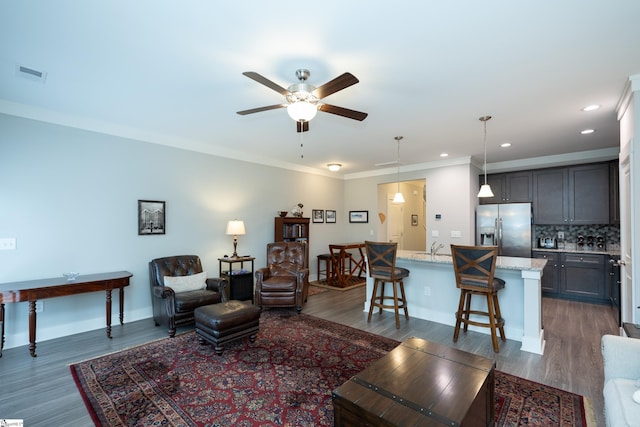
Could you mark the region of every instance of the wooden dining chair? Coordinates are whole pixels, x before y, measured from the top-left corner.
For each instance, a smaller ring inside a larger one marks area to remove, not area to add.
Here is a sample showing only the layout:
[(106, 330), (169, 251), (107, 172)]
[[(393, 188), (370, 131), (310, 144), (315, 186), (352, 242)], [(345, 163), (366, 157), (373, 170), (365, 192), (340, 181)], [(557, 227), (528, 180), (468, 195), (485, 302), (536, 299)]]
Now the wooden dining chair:
[[(372, 321), (371, 320), (374, 307), (378, 307), (380, 313), (385, 309), (393, 309), (395, 314), (396, 329), (400, 327), (399, 312), (400, 307), (404, 310), (406, 320), (409, 320), (406, 297), (404, 287), (403, 279), (409, 276), (409, 270), (405, 268), (396, 267), (397, 243), (379, 242), (365, 241), (367, 257), (367, 262), (369, 274), (374, 280), (368, 317), (368, 322)], [(385, 282), (392, 282), (393, 295), (389, 296), (385, 295)], [(385, 304), (385, 300), (393, 300), (393, 304)], [(378, 295), (378, 289), (381, 291)]]
[[(463, 330), (467, 333), (468, 325), (490, 328), (494, 352), (499, 353), (497, 334), (498, 330), (502, 341), (506, 341), (504, 329), (504, 320), (501, 315), (498, 297), (498, 290), (505, 288), (505, 281), (494, 276), (499, 248), (495, 246), (471, 246), (451, 245), (452, 258), (456, 284), (460, 291), (460, 296), (455, 325), (453, 341), (457, 343), (461, 324), (464, 324)], [(487, 311), (471, 310), (471, 299), (473, 295), (481, 295), (486, 299)], [(484, 316), (488, 318), (487, 322), (471, 319), (471, 316)]]

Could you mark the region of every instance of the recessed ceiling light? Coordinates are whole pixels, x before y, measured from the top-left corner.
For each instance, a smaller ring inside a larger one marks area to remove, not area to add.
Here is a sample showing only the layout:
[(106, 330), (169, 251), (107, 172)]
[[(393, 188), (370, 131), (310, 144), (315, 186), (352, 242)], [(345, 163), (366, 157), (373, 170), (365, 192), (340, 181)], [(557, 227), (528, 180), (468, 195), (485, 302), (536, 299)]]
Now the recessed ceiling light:
[(339, 171), (342, 165), (338, 163), (332, 163), (327, 165), (327, 166), (329, 169), (329, 170), (334, 172)]
[(502, 148), (506, 148), (511, 147), (511, 143), (507, 142), (503, 143), (501, 145)]
[(586, 130), (582, 130), (580, 133), (583, 135), (591, 134), (595, 132), (595, 130), (593, 129), (584, 129)]
[(594, 104), (587, 106), (583, 108), (582, 107), (582, 112), (583, 111), (587, 112), (596, 110), (600, 108), (600, 105)]
[(442, 153), (441, 152), (440, 157), (447, 157), (449, 156), (448, 153)]

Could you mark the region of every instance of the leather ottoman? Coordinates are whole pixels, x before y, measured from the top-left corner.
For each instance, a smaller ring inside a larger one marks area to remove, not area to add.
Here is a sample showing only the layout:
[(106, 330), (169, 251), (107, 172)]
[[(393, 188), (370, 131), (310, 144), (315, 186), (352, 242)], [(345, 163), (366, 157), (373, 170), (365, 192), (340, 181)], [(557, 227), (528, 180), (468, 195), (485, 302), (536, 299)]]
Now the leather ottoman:
[(199, 307), (194, 310), (196, 335), (200, 344), (210, 343), (214, 345), (214, 349), (218, 355), (222, 354), (225, 343), (248, 336), (253, 343), (259, 330), (259, 320), (261, 312), (260, 308), (249, 303), (233, 300)]

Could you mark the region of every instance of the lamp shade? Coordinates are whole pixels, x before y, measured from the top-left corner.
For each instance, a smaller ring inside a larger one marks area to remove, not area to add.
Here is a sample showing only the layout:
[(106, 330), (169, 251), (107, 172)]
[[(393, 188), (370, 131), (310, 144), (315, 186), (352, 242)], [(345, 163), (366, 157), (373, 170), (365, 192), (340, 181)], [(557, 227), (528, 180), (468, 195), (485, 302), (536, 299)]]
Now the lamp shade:
[(241, 220), (230, 220), (232, 221), (228, 221), (226, 229), (226, 235), (244, 235), (246, 234), (244, 222)]
[(297, 122), (301, 121), (305, 121), (307, 122), (314, 118), (317, 113), (317, 108), (315, 105), (305, 101), (298, 101), (288, 105), (287, 110), (290, 117)]
[(395, 193), (392, 203), (404, 203), (405, 201), (405, 200), (401, 192), (397, 191), (399, 192)]
[(482, 185), (478, 194), (477, 197), (481, 198), (488, 197), (494, 197), (494, 194), (491, 189), (490, 185), (486, 184), (485, 184), (483, 185)]

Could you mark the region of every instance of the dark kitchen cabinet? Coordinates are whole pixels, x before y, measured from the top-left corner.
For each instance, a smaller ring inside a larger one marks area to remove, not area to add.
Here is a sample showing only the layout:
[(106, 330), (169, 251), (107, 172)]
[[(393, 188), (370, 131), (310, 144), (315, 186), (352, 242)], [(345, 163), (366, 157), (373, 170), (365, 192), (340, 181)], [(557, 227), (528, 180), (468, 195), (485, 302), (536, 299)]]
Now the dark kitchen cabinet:
[(553, 169), (545, 169), (533, 171), (533, 206), (534, 224), (565, 224), (569, 215), (568, 210), (568, 172), (566, 168), (555, 168)]
[(546, 251), (532, 251), (532, 258), (538, 258), (547, 259), (547, 263), (543, 271), (543, 276), (541, 280), (542, 295), (549, 297), (582, 301), (594, 303), (610, 304), (609, 257), (601, 254), (570, 253)]
[(609, 293), (606, 285), (608, 282), (608, 271), (605, 267), (609, 257), (599, 254), (569, 253), (562, 253), (560, 257), (560, 294), (571, 299), (576, 299), (590, 302), (603, 303), (609, 303)]
[(564, 168), (552, 168), (533, 171), (533, 198), (534, 224), (569, 224), (573, 225), (590, 224), (608, 224), (610, 215), (609, 208), (609, 181), (609, 165), (605, 162)]
[(572, 225), (585, 224), (608, 224), (610, 219), (609, 202), (610, 195), (609, 192), (610, 173), (608, 163), (599, 163), (573, 167), (569, 167), (569, 220)]
[[(487, 175), (487, 182), (491, 187), (495, 197), (479, 199), (480, 204), (531, 202), (533, 198), (532, 171), (521, 171), (515, 172), (495, 174), (491, 174)], [(480, 175), (479, 180), (479, 185), (484, 184), (484, 175)]]
[(556, 296), (559, 291), (559, 258), (560, 254), (556, 252), (542, 252), (532, 251), (532, 258), (546, 259), (547, 263), (544, 268), (541, 283), (542, 292), (547, 296)]

